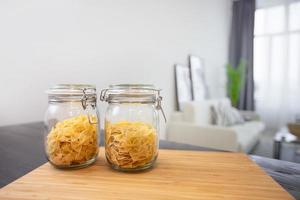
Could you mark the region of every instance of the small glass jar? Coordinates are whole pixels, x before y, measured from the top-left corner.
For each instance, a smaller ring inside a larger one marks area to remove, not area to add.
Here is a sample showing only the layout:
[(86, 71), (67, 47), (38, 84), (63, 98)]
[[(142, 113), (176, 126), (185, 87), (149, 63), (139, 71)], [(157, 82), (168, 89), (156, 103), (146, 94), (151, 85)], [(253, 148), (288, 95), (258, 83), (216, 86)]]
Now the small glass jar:
[(143, 170), (152, 167), (155, 162), (158, 155), (159, 143), (159, 132), (160, 130), (158, 110), (161, 110), (161, 102), (162, 98), (159, 93), (161, 90), (155, 89), (153, 85), (141, 85), (126, 84), (122, 85), (113, 85), (101, 91), (100, 100), (108, 102), (108, 105), (105, 116), (105, 154), (108, 162), (112, 168), (122, 171), (134, 171)]
[(62, 84), (52, 87), (47, 91), (48, 97), (48, 107), (46, 112), (44, 121), (45, 127), (45, 136), (44, 138), (45, 150), (47, 158), (52, 165), (58, 168), (80, 168), (85, 167), (93, 163), (97, 159), (99, 139), (99, 122), (97, 106), (97, 95), (95, 86), (90, 85), (68, 84)]

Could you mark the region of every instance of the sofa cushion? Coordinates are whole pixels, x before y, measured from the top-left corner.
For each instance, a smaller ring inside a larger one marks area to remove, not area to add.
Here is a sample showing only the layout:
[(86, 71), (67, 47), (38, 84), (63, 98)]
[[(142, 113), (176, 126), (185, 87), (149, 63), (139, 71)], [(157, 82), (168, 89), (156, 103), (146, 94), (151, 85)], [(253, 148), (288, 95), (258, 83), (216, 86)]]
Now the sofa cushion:
[(259, 121), (252, 121), (237, 125), (230, 127), (235, 130), (237, 135), (237, 139), (240, 146), (240, 150), (244, 152), (250, 152), (253, 148), (257, 142), (259, 138), (260, 133), (264, 130), (265, 126), (264, 123), (263, 123)]
[(185, 122), (189, 122), (194, 123), (200, 125), (206, 125), (211, 123), (210, 112), (210, 108), (207, 101), (195, 101), (193, 102), (185, 102), (183, 105), (183, 118)]
[(230, 106), (231, 104), (229, 99), (228, 98), (225, 98), (221, 99), (214, 99), (198, 101), (192, 101), (183, 103), (183, 118), (185, 122), (189, 122), (194, 123), (198, 125), (208, 125), (212, 124), (212, 120), (211, 107), (219, 104), (226, 105)]
[(237, 109), (231, 106), (232, 105), (224, 104), (223, 102), (219, 102), (216, 106), (212, 106), (211, 108), (212, 124), (218, 125), (221, 126), (232, 126), (232, 125), (244, 123), (244, 120), (242, 116)]

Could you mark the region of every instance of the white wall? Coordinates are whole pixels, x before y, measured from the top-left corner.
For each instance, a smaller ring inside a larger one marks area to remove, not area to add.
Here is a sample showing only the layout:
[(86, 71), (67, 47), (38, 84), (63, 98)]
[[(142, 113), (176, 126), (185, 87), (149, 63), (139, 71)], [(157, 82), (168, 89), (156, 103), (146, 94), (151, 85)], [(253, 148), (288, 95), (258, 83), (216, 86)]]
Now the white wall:
[(169, 113), (175, 108), (174, 72), (173, 68), (174, 62), (187, 63), (187, 54), (193, 54), (198, 55), (205, 59), (206, 73), (212, 97), (224, 96), (224, 85), (223, 68), (227, 58), (227, 49), (230, 24), (231, 0), (95, 0), (26, 0), (1, 0), (0, 6), (0, 125), (30, 122), (42, 120), (47, 104), (47, 97), (43, 92), (50, 86), (59, 83), (94, 83), (100, 89), (114, 83), (152, 83), (163, 89), (165, 110)]

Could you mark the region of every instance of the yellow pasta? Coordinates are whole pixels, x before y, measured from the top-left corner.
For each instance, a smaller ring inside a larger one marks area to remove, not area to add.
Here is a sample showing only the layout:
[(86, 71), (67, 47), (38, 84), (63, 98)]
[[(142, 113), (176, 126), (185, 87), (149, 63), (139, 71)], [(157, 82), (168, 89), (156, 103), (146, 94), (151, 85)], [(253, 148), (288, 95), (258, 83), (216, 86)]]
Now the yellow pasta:
[[(88, 117), (85, 115), (80, 115), (75, 117), (67, 119), (57, 123), (50, 132), (47, 137), (46, 144), (46, 149), (48, 156), (49, 160), (54, 164), (58, 166), (76, 165), (84, 163), (90, 160), (96, 156), (98, 152), (98, 144), (97, 125), (89, 123)], [(91, 116), (92, 120), (96, 121), (96, 116)]]
[(157, 135), (156, 131), (154, 127), (148, 124), (141, 122), (137, 122), (121, 121), (116, 123), (112, 123), (106, 122), (105, 127), (105, 145), (106, 155), (109, 161), (113, 164), (121, 168), (128, 169), (142, 167), (147, 164), (151, 162), (156, 158), (157, 154)]

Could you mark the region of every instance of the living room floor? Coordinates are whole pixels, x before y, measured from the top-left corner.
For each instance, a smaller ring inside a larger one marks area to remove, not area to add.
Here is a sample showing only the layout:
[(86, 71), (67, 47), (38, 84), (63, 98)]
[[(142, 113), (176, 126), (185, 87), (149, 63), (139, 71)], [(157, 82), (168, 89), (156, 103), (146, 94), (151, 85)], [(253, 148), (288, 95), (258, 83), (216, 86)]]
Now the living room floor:
[(251, 154), (262, 156), (266, 157), (273, 158), (273, 137), (275, 136), (276, 132), (273, 130), (265, 130), (261, 135), (259, 139), (259, 141), (251, 152)]

